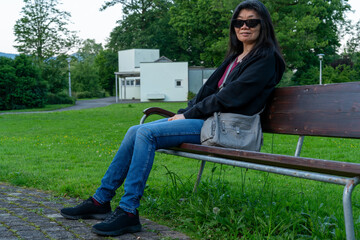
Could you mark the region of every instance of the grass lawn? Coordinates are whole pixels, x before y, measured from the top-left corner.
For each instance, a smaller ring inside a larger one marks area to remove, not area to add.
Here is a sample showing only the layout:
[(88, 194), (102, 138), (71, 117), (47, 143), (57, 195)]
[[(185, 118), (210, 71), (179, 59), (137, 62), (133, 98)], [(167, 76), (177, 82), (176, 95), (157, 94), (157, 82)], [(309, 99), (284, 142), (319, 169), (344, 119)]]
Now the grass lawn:
[[(308, 180), (298, 179), (255, 171), (207, 163), (202, 182), (197, 193), (192, 195), (192, 188), (200, 165), (198, 161), (157, 153), (152, 171), (150, 175), (140, 209), (140, 214), (160, 223), (175, 227), (195, 239), (344, 239), (345, 235), (342, 205), (342, 195), (343, 187)], [(129, 127), (139, 122), (143, 109), (152, 106), (162, 107), (174, 111), (186, 105), (183, 103), (139, 103), (135, 104), (115, 104), (107, 107), (74, 111), (34, 114), (0, 115), (0, 181), (22, 186), (26, 186), (49, 191), (59, 196), (79, 197), (85, 199), (95, 191)], [(352, 162), (359, 162), (360, 140), (311, 137), (305, 137), (302, 156)], [(294, 155), (297, 140), (297, 136), (265, 134), (265, 143), (261, 151), (281, 154)], [(356, 189), (353, 195), (353, 203), (356, 235), (360, 239), (360, 192)], [(113, 202), (114, 208), (124, 189), (120, 188)]]

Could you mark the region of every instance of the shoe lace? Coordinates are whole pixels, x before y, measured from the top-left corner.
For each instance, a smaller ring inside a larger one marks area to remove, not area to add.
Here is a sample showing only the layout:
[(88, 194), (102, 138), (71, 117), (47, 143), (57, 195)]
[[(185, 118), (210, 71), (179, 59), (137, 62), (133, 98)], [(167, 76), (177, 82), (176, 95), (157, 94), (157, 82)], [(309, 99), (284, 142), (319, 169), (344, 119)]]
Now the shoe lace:
[(120, 216), (126, 213), (119, 207), (117, 207), (113, 213), (106, 218), (103, 222), (106, 223), (110, 223), (112, 222)]

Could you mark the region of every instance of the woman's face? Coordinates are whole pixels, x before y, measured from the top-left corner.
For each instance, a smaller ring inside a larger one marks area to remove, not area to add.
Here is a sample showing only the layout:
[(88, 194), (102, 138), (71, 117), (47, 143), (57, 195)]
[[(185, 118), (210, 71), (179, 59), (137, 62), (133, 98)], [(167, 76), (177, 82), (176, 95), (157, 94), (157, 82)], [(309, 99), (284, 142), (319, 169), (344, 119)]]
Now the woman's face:
[[(261, 24), (256, 24), (256, 20), (255, 22), (256, 26), (253, 26), (254, 21), (253, 20), (251, 25), (249, 23), (250, 27), (245, 23), (240, 27), (239, 21), (238, 24), (234, 24), (235, 33), (236, 33), (238, 40), (242, 42), (245, 45), (250, 45), (255, 44), (260, 34)], [(260, 17), (257, 13), (256, 11), (247, 9), (242, 9), (239, 14), (236, 20), (249, 20), (260, 19)]]

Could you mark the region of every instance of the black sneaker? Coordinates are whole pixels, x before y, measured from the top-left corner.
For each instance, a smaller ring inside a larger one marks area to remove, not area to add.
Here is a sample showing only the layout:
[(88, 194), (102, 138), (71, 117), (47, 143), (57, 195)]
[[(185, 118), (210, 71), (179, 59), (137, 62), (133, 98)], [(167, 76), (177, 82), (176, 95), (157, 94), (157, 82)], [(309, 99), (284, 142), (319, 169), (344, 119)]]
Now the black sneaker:
[(65, 208), (61, 209), (61, 215), (66, 218), (69, 219), (75, 220), (80, 219), (94, 219), (103, 220), (111, 214), (111, 207), (109, 202), (102, 205), (95, 205), (92, 199), (92, 197), (90, 197), (90, 198), (84, 201), (80, 204), (74, 207), (70, 208)]
[(129, 216), (129, 214), (119, 207), (117, 207), (113, 213), (101, 223), (97, 224), (92, 227), (92, 232), (93, 232), (100, 235), (107, 236), (116, 236), (121, 235), (127, 233), (133, 233), (141, 231), (141, 225), (139, 220), (139, 216), (138, 211), (136, 215)]

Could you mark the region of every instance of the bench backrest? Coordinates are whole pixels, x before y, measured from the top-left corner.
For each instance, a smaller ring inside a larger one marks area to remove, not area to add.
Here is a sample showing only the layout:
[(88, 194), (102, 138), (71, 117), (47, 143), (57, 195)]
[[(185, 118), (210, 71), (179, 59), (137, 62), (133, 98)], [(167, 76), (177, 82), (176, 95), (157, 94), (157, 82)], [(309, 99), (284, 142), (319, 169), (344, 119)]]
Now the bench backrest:
[(287, 134), (334, 137), (355, 138), (360, 138), (360, 82), (345, 83), (322, 85), (314, 85), (290, 87), (277, 88), (274, 92), (270, 102), (262, 115), (263, 132)]

